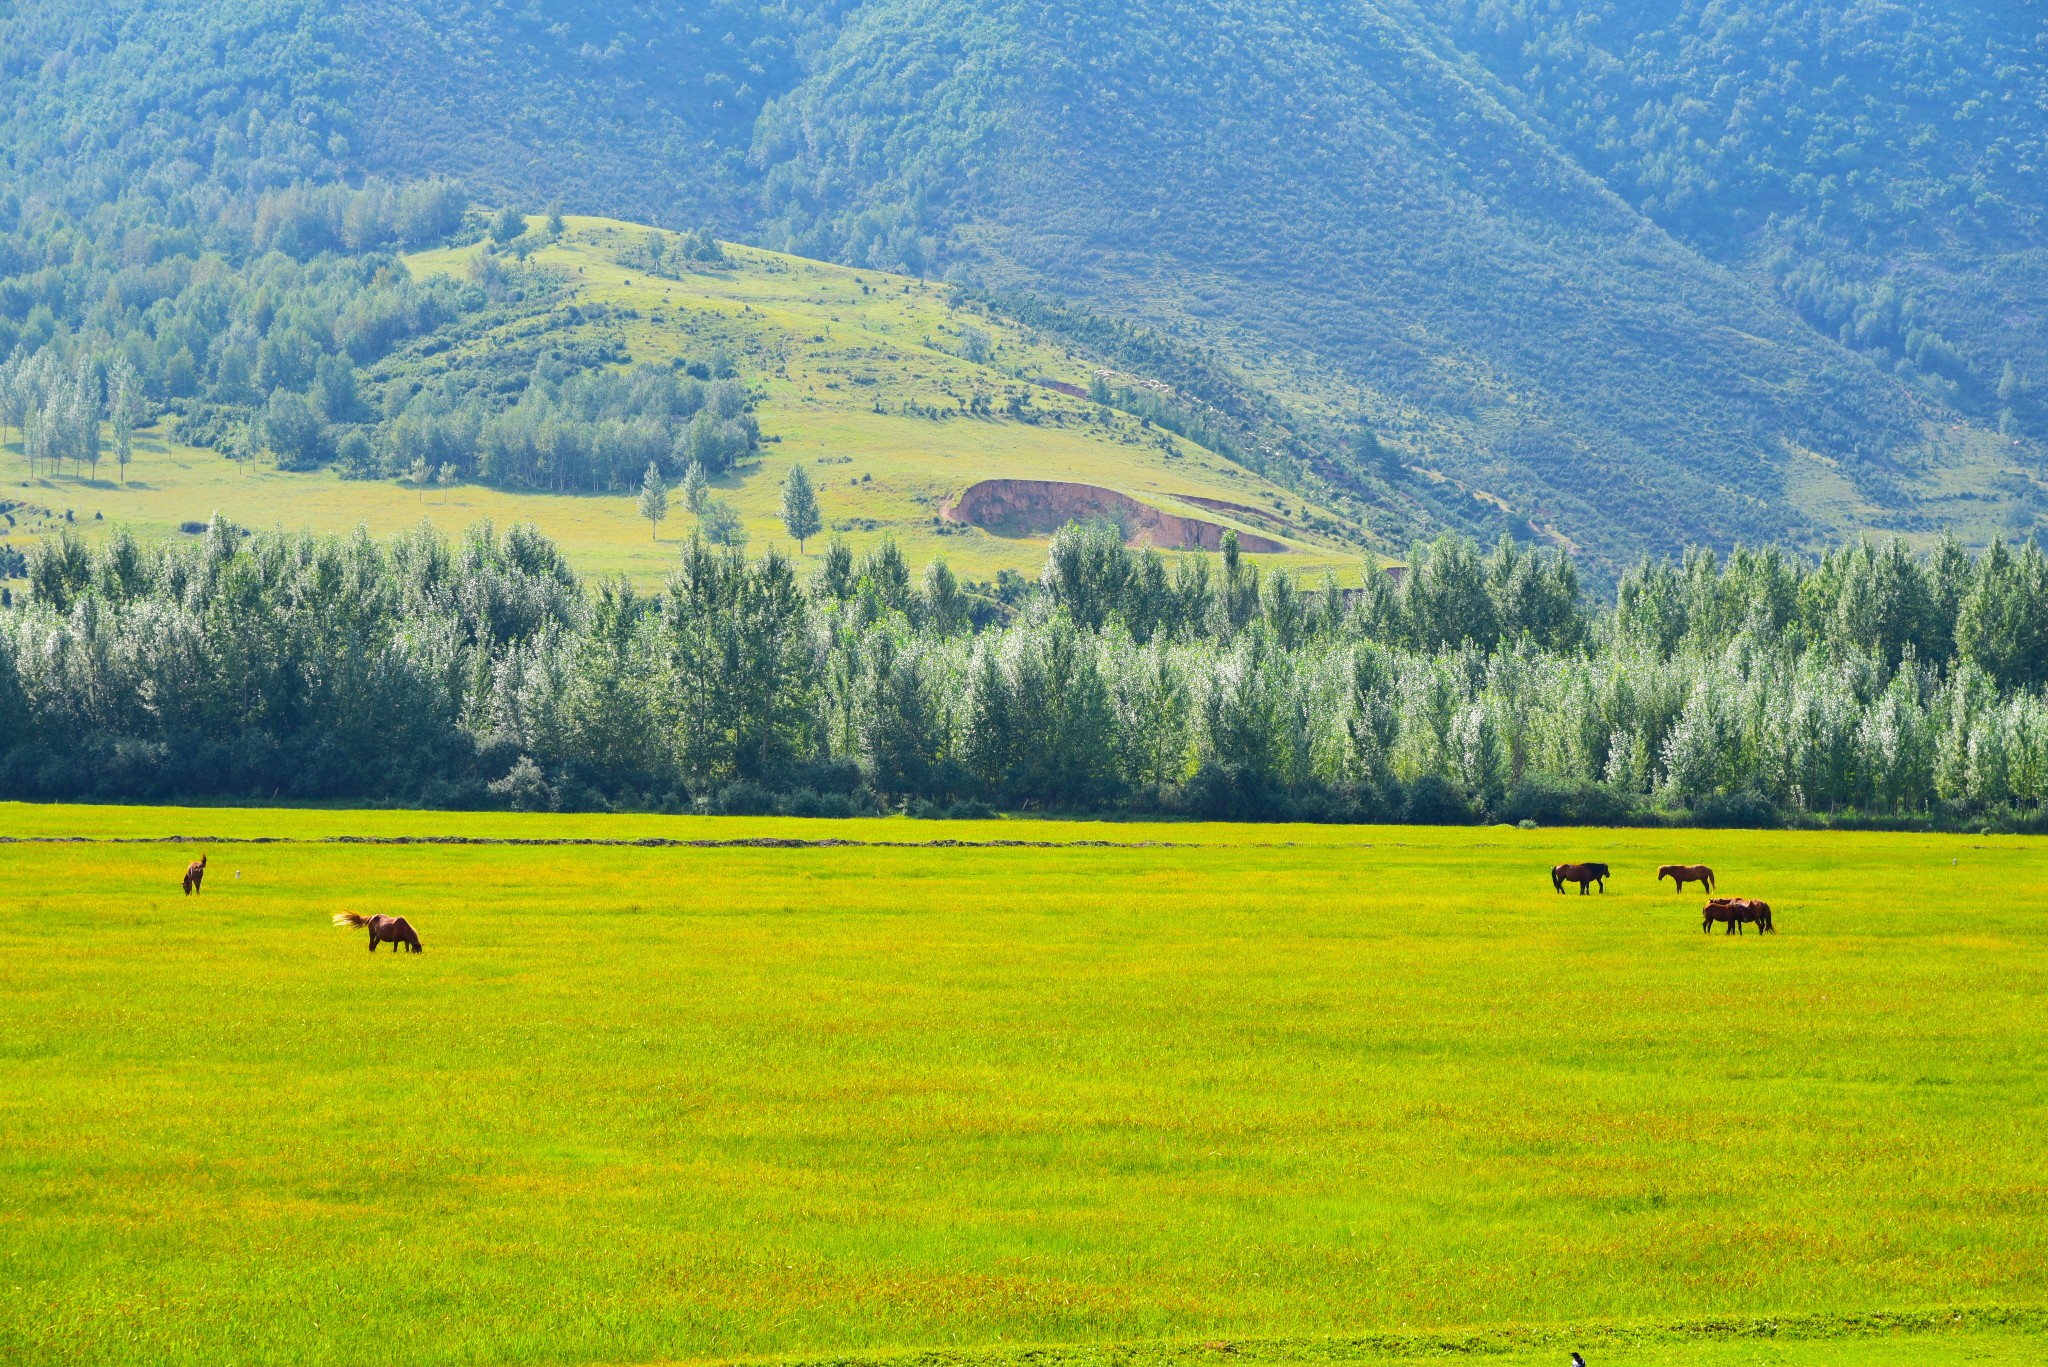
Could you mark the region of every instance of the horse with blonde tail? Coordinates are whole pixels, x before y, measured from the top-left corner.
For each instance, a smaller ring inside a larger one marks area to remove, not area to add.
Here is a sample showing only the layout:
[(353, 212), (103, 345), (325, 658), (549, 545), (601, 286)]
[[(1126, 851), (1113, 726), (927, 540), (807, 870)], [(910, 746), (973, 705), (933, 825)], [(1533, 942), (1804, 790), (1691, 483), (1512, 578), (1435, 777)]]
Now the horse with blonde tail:
[(415, 953), (423, 952), (423, 947), (415, 931), (403, 917), (393, 917), (380, 914), (368, 917), (352, 912), (334, 914), (333, 924), (369, 929), (369, 952), (374, 953), (379, 943), (391, 943), (396, 954), (403, 945)]

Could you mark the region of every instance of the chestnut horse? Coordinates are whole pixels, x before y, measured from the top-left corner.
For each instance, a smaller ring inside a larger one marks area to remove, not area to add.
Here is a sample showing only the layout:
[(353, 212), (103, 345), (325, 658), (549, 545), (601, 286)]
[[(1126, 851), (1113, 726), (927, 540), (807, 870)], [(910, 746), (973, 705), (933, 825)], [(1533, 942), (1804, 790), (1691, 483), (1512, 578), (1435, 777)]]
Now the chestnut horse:
[(185, 872), (183, 880), (183, 891), (185, 895), (194, 895), (200, 892), (208, 856), (202, 855), (201, 859), (190, 864)]
[(415, 931), (403, 917), (393, 917), (380, 914), (369, 917), (350, 912), (336, 914), (333, 918), (334, 925), (346, 925), (360, 928), (367, 927), (369, 934), (369, 951), (373, 953), (381, 941), (391, 943), (396, 954), (402, 945), (408, 947), (412, 953), (423, 952), (423, 948)]
[(1604, 896), (1604, 881), (1610, 874), (1609, 866), (1604, 863), (1586, 863), (1582, 864), (1563, 864), (1553, 867), (1551, 874), (1555, 890), (1561, 894), (1565, 882), (1577, 882), (1580, 886), (1581, 895), (1587, 895), (1590, 883), (1598, 882)]
[(1741, 925), (1752, 924), (1757, 926), (1760, 933), (1774, 933), (1771, 909), (1768, 903), (1753, 899), (1737, 897), (1716, 897), (1707, 902), (1703, 915), (1703, 932), (1709, 932), (1716, 921), (1727, 923), (1726, 934), (1739, 934)]
[(1713, 893), (1715, 877), (1712, 869), (1704, 865), (1674, 865), (1660, 866), (1656, 879), (1661, 882), (1667, 876), (1673, 879), (1676, 892), (1682, 893), (1684, 886), (1689, 882), (1699, 882), (1708, 893)]

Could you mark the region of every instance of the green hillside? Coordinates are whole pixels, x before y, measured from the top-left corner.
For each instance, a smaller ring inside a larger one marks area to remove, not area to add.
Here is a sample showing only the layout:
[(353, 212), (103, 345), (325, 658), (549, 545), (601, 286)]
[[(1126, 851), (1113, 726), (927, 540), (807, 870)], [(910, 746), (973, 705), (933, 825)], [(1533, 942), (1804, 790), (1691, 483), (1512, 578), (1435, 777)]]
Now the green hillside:
[[(990, 581), (1007, 569), (1036, 577), (1047, 535), (1066, 519), (1122, 518), (1130, 540), (1174, 550), (1233, 529), (1256, 554), (1297, 574), (1359, 575), (1362, 509), (1330, 510), (1143, 416), (1184, 412), (1161, 381), (1110, 373), (921, 281), (732, 246), (712, 265), (684, 260), (685, 237), (613, 221), (577, 218), (552, 235), (537, 223), (524, 261), (470, 244), (415, 253), (401, 264), (405, 290), (454, 299), (452, 319), (399, 345), (356, 373), (357, 423), (317, 421), (317, 441), (335, 452), (340, 469), (279, 469), (270, 411), (192, 400), (182, 414), (141, 433), (125, 476), (45, 464), (14, 491), (15, 532), (32, 538), (69, 525), (171, 536), (220, 513), (243, 525), (398, 531), (424, 518), (453, 533), (478, 520), (534, 522), (562, 543), (577, 568), (658, 582), (674, 561), (676, 541), (713, 522), (676, 502), (672, 518), (652, 527), (636, 508), (647, 459), (679, 475), (705, 422), (728, 391), (752, 436), (711, 457), (710, 500), (738, 514), (737, 541), (795, 549), (780, 519), (781, 489), (793, 465), (811, 473), (825, 528), (860, 551), (893, 537), (914, 565), (942, 556), (960, 572)], [(1008, 521), (978, 525), (961, 495), (990, 480), (1031, 482)], [(673, 413), (578, 420), (578, 406), (628, 408), (637, 389), (666, 390)], [(1088, 489), (1110, 489), (1139, 507), (1091, 509)], [(1180, 521), (1147, 527), (1146, 508)], [(653, 273), (649, 248), (667, 254)], [(19, 439), (0, 447), (21, 460)], [(1074, 395), (1095, 387), (1105, 402)]]
[[(475, 205), (565, 209), (687, 228), (957, 285), (1101, 367), (1160, 376), (1203, 407), (1234, 460), (1331, 504), (1384, 546), (1449, 529), (1557, 542), (1605, 579), (1641, 552), (1766, 538), (1813, 548), (1864, 528), (1980, 541), (2033, 528), (2042, 506), (2044, 92), (2041, 0), (1868, 8), (1837, 0), (1638, 7), (1582, 14), (1522, 3), (1126, 5), (949, 0), (473, 7), (446, 0), (186, 0), (172, 7), (20, 0), (0, 12), (0, 61), (19, 93), (0, 115), (0, 152), (14, 179), (0, 211), (0, 350), (134, 329), (142, 385), (162, 402), (181, 386), (152, 307), (187, 286), (163, 276), (214, 252), (227, 271), (428, 244), (459, 228), (423, 184), (452, 177)], [(219, 356), (193, 351), (191, 369), (217, 385)]]

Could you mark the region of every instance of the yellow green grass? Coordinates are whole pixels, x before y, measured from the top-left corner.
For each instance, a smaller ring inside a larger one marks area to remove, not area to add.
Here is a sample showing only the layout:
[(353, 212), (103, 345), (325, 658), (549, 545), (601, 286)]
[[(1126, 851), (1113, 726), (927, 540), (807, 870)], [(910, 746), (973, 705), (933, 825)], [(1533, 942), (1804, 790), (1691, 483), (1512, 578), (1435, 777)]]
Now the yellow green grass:
[(429, 521), (451, 536), (485, 518), (501, 526), (533, 521), (562, 545), (579, 573), (624, 573), (643, 584), (658, 584), (677, 556), (677, 523), (667, 524), (663, 540), (654, 542), (629, 498), (518, 492), (471, 484), (420, 490), (392, 481), (344, 481), (330, 472), (291, 473), (266, 462), (233, 462), (211, 451), (168, 442), (158, 430), (141, 435), (126, 485), (115, 479), (109, 462), (98, 481), (61, 476), (22, 481), (18, 457), (8, 473), (14, 475), (0, 495), (38, 510), (16, 509), (15, 539), (23, 543), (67, 524), (93, 538), (120, 525), (149, 540), (178, 539), (183, 523), (206, 523), (216, 511), (245, 527), (336, 532), (363, 526), (382, 537)]
[[(568, 282), (569, 299), (640, 315), (622, 324), (633, 357), (658, 361), (728, 349), (759, 397), (757, 415), (768, 440), (759, 459), (719, 491), (743, 516), (754, 548), (796, 549), (779, 523), (780, 488), (792, 463), (808, 464), (825, 519), (859, 551), (893, 535), (915, 565), (943, 554), (962, 575), (988, 579), (1005, 567), (1035, 574), (1044, 561), (1044, 537), (1000, 537), (976, 528), (935, 525), (940, 506), (980, 478), (1074, 481), (1113, 488), (1167, 511), (1283, 539), (1291, 552), (1254, 558), (1317, 580), (1327, 570), (1354, 584), (1362, 571), (1359, 546), (1308, 524), (1325, 512), (1213, 452), (1122, 415), (1103, 426), (1095, 406), (1031, 382), (1041, 376), (1085, 386), (1093, 372), (1086, 362), (1002, 323), (951, 308), (943, 286), (730, 245), (735, 267), (661, 279), (620, 261), (651, 230), (609, 220), (572, 218), (564, 235), (531, 258)], [(18, 439), (0, 446), (7, 498), (18, 501), (16, 539), (45, 535), (64, 522), (97, 536), (118, 525), (161, 539), (218, 511), (243, 526), (340, 531), (364, 524), (380, 535), (428, 520), (452, 534), (481, 519), (536, 522), (585, 574), (621, 572), (648, 586), (664, 577), (695, 520), (679, 504), (656, 538), (637, 512), (635, 493), (568, 495), (467, 486), (419, 491), (393, 481), (344, 481), (330, 471), (291, 474), (262, 459), (240, 464), (172, 441), (161, 427), (143, 433), (124, 483), (109, 458), (93, 480), (64, 475), (27, 479)], [(999, 414), (937, 420), (906, 415), (906, 405), (952, 409), (979, 393), (1000, 411), (1012, 395), (1029, 394), (1036, 423)], [(419, 275), (466, 270), (475, 248), (418, 253), (408, 263)], [(451, 364), (533, 326), (515, 318), (496, 331), (449, 349), (436, 363)], [(985, 365), (959, 356), (963, 328), (986, 332), (995, 350)], [(1259, 509), (1263, 517), (1234, 517), (1185, 501), (1190, 494)], [(621, 325), (608, 321), (567, 326), (562, 340)], [(806, 547), (813, 560), (826, 544), (822, 536)]]
[[(15, 898), (0, 926), (1, 1356), (30, 1362), (629, 1362), (770, 1357), (980, 1362), (1384, 1361), (1453, 1351), (1505, 1362), (1682, 1363), (2023, 1362), (2040, 1356), (2048, 943), (2038, 841), (1941, 836), (1253, 827), (1014, 821), (952, 823), (8, 806), (0, 809), (0, 870)], [(1718, 865), (1725, 889), (1773, 901), (1779, 936), (1702, 936), (1697, 898), (1650, 882), (1656, 864), (1679, 858)], [(397, 959), (328, 921), (337, 909), (406, 913), (427, 952)], [(1554, 895), (1545, 870), (1564, 857), (1606, 859), (1618, 873), (1606, 896)], [(865, 842), (771, 848), (504, 842), (758, 839)], [(177, 875), (202, 846), (163, 837), (210, 839), (207, 891), (181, 898)], [(344, 843), (344, 837), (459, 837), (496, 844)]]

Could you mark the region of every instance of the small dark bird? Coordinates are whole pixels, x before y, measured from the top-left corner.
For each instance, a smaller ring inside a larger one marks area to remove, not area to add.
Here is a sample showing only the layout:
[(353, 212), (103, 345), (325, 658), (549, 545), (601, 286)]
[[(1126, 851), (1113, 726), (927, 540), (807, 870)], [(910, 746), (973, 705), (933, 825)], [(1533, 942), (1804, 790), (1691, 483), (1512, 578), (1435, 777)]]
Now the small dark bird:
[(1585, 1360), (1578, 1351), (1573, 1351), (1571, 1355), (1571, 1360), (1574, 1367), (1586, 1367)]

